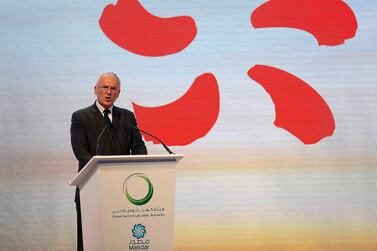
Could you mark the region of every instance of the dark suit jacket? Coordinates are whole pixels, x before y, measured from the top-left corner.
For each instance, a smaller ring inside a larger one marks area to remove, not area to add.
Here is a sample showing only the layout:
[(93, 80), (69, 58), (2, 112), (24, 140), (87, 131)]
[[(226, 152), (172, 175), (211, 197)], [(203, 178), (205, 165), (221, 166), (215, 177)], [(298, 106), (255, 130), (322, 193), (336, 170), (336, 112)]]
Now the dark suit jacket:
[[(99, 142), (100, 148), (100, 155), (114, 155), (147, 154), (147, 149), (140, 133), (137, 129), (131, 127), (127, 125), (137, 126), (136, 120), (134, 115), (131, 111), (113, 106), (112, 117), (112, 124), (110, 128), (106, 129)], [(97, 139), (105, 125), (105, 119), (95, 104), (77, 111), (72, 114), (70, 134), (71, 132), (71, 144), (74, 153), (79, 162), (79, 172), (96, 153)], [(79, 203), (79, 199), (78, 190), (76, 190), (75, 202)]]

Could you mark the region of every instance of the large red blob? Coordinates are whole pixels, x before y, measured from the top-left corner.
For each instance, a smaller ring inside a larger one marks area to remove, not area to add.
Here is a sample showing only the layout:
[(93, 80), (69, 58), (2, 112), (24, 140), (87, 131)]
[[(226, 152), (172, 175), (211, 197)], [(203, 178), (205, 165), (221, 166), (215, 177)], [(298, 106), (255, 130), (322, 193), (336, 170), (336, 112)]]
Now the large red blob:
[[(157, 107), (145, 107), (132, 103), (134, 111), (138, 121), (139, 128), (159, 137), (164, 143), (170, 146), (174, 145), (179, 146), (187, 145), (200, 138), (205, 136), (214, 125), (218, 117), (220, 105), (220, 98), (218, 85), (215, 76), (210, 73), (206, 73), (196, 78), (189, 90), (181, 97), (172, 103)], [(145, 134), (143, 134), (146, 141), (153, 141), (153, 143), (158, 144), (158, 141)]]
[(251, 16), (251, 23), (256, 28), (281, 27), (296, 28), (310, 33), (317, 38), (319, 45), (336, 45), (343, 44), (345, 39), (349, 39), (355, 36), (357, 28), (357, 20), (352, 10), (344, 1), (340, 0), (271, 0), (256, 8)]
[(116, 5), (110, 4), (106, 6), (99, 21), (100, 26), (102, 30), (109, 39), (119, 46), (133, 53), (145, 56), (163, 56), (179, 52), (188, 46), (193, 40), (197, 34), (197, 30), (195, 22), (191, 17), (185, 16), (166, 18), (161, 18), (153, 15), (146, 11), (140, 3), (136, 0), (119, 0)]
[(276, 117), (274, 124), (278, 127), (284, 128), (299, 139), (306, 144), (313, 144), (319, 141), (323, 138), (332, 135), (335, 129), (335, 123), (332, 112), (325, 101), (315, 90), (302, 80), (291, 74), (273, 67), (262, 65), (256, 65), (248, 71), (249, 77), (259, 83), (270, 95), (275, 105)]

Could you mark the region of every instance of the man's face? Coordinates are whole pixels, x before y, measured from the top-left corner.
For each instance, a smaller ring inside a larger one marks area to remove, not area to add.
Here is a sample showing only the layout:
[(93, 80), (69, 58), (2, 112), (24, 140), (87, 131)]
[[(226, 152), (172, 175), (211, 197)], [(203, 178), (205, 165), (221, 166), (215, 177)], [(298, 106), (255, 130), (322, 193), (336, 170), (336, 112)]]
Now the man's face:
[(120, 84), (117, 78), (111, 75), (104, 75), (100, 80), (94, 88), (94, 92), (97, 97), (98, 102), (105, 108), (109, 108), (111, 107), (118, 97), (120, 92)]

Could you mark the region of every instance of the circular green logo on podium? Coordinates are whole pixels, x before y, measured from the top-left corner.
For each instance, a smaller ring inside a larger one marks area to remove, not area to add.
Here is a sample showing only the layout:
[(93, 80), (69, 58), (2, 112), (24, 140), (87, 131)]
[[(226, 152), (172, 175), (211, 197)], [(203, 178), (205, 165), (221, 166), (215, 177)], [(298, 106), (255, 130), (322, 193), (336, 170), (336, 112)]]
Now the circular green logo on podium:
[[(126, 197), (129, 201), (131, 203), (138, 206), (143, 205), (149, 202), (152, 197), (153, 193), (153, 186), (149, 178), (144, 174), (140, 173), (136, 173), (131, 175), (126, 178), (123, 184), (123, 192)], [(139, 196), (142, 198), (135, 198), (135, 192), (139, 192), (144, 189), (140, 189), (140, 180), (145, 182), (147, 186), (146, 196)]]

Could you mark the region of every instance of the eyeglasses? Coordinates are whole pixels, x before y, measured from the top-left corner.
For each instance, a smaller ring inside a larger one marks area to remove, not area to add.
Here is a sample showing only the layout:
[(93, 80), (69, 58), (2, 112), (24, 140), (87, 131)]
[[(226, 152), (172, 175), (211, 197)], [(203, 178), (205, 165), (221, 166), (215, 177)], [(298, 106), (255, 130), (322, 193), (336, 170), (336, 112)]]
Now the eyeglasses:
[(98, 88), (102, 91), (106, 92), (109, 91), (113, 93), (117, 92), (118, 90), (118, 88), (109, 86), (96, 86), (96, 88)]

